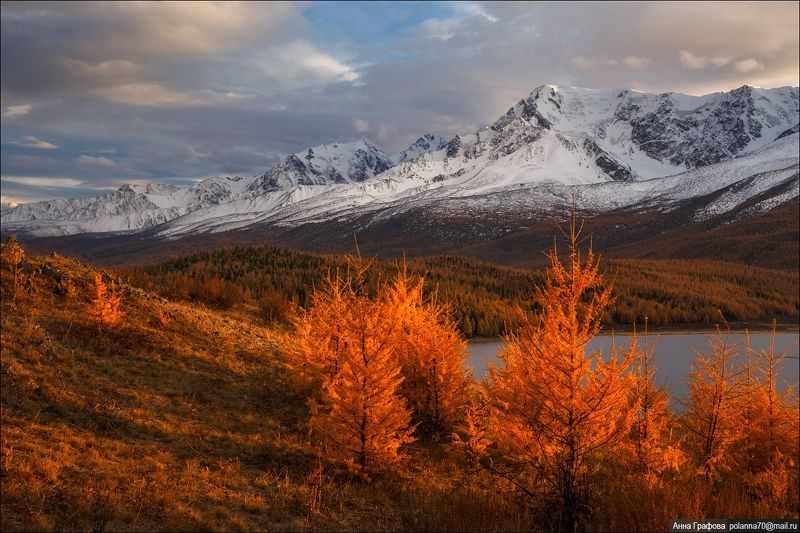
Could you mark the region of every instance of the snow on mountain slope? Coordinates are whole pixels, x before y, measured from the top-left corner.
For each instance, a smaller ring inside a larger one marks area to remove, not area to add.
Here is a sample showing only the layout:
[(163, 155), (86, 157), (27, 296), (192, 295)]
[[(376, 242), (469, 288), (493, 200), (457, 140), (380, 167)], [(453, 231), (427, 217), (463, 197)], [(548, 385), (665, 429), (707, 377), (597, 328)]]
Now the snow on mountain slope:
[[(208, 212), (199, 217), (212, 216), (217, 206), (225, 206), (220, 211), (226, 214), (239, 213), (244, 217), (255, 217), (259, 212), (302, 199), (303, 193), (297, 188), (306, 185), (323, 185), (329, 183), (346, 183), (363, 181), (388, 168), (392, 163), (390, 158), (381, 150), (363, 141), (351, 143), (337, 143), (315, 147), (303, 152), (305, 160), (300, 162), (299, 154), (293, 154), (261, 176), (253, 178), (231, 177), (217, 177), (206, 179), (191, 187), (178, 187), (160, 184), (125, 184), (113, 193), (91, 198), (46, 201), (20, 205), (16, 208), (2, 211), (3, 231), (20, 231), (42, 236), (51, 236), (90, 232), (115, 232), (145, 229), (197, 211)], [(286, 191), (276, 197), (272, 193)], [(228, 205), (238, 200), (237, 206)]]
[(53, 236), (94, 232), (116, 232), (136, 230), (158, 225), (187, 213), (222, 203), (241, 193), (252, 180), (239, 177), (212, 177), (190, 187), (179, 187), (161, 184), (125, 184), (112, 193), (96, 197), (73, 199), (60, 199), (24, 204), (3, 212), (2, 221), (4, 231), (21, 231), (43, 236)]
[(416, 159), (422, 154), (442, 149), (447, 144), (448, 140), (442, 137), (437, 137), (430, 133), (426, 133), (406, 149), (399, 153), (392, 156), (392, 160), (395, 165)]
[(497, 129), (517, 117), (523, 117), (540, 125), (567, 134), (589, 136), (604, 150), (630, 164), (634, 173), (645, 178), (660, 176), (721, 161), (759, 148), (774, 140), (780, 133), (798, 123), (798, 88), (761, 89), (744, 86), (729, 92), (695, 96), (676, 93), (650, 94), (629, 90), (603, 91), (553, 86), (543, 86), (534, 90), (529, 97), (520, 101), (491, 127)]
[[(645, 205), (666, 211), (675, 202), (720, 191), (717, 199), (696, 215), (700, 219), (740, 204), (792, 178), (798, 163), (798, 88), (760, 89), (746, 86), (727, 92), (695, 97), (671, 92), (657, 95), (628, 90), (604, 91), (541, 85), (485, 129), (448, 140), (427, 133), (406, 150), (391, 157), (365, 141), (322, 145), (294, 154), (256, 178), (212, 178), (187, 189), (156, 185), (124, 187), (112, 194), (92, 199), (41, 202), (2, 211), (3, 228), (50, 235), (90, 231), (119, 231), (158, 226), (157, 234), (168, 236), (239, 229), (255, 224), (292, 225), (358, 216), (369, 212), (384, 218), (424, 205), (444, 213), (463, 211), (521, 214), (551, 209), (577, 193), (581, 206), (598, 211)], [(790, 200), (796, 187), (786, 186), (783, 195)]]
[[(375, 220), (391, 218), (421, 207), (444, 216), (471, 214), (476, 217), (501, 215), (510, 218), (564, 209), (575, 194), (582, 209), (599, 212), (642, 206), (667, 212), (678, 202), (722, 191), (721, 196), (697, 213), (698, 220), (733, 209), (748, 199), (784, 182), (797, 180), (799, 136), (795, 134), (774, 142), (761, 149), (734, 159), (664, 177), (632, 182), (608, 180), (591, 183), (571, 184), (555, 181), (498, 184), (495, 179), (488, 179), (492, 186), (478, 187), (475, 183), (486, 177), (456, 177), (450, 180), (400, 179), (391, 170), (367, 182), (324, 187), (302, 186), (290, 191), (277, 192), (254, 199), (241, 200), (178, 218), (162, 226), (159, 235), (172, 237), (194, 233), (235, 230), (258, 224), (289, 226), (333, 220), (345, 220), (371, 213)], [(784, 201), (794, 198), (788, 193)]]
[(303, 185), (323, 185), (362, 182), (390, 168), (393, 164), (392, 159), (379, 148), (362, 140), (351, 143), (336, 143), (309, 148), (305, 151), (290, 155), (275, 167), (270, 169), (253, 183), (248, 189), (253, 195), (268, 193)]
[[(798, 182), (798, 152), (800, 148), (799, 136), (794, 134), (741, 157), (672, 175), (633, 182), (616, 182), (610, 181), (584, 186), (567, 186), (555, 183), (539, 186), (510, 187), (482, 195), (461, 197), (458, 202), (440, 202), (438, 209), (454, 213), (469, 210), (513, 216), (539, 211), (546, 212), (553, 208), (562, 210), (569, 205), (574, 193), (578, 204), (583, 209), (600, 212), (637, 207), (646, 207), (668, 212), (676, 203), (717, 193), (718, 197), (705, 207), (699, 210), (696, 219), (701, 220), (733, 209), (752, 198), (784, 182)], [(787, 193), (782, 200), (787, 201), (797, 197)]]

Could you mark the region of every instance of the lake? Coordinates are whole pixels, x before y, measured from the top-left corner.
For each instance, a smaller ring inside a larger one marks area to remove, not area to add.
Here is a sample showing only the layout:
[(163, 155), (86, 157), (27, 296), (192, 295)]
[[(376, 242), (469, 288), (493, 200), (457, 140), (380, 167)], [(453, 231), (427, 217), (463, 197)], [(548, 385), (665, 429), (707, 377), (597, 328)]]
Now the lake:
[[(671, 389), (673, 398), (687, 399), (688, 395), (688, 376), (693, 362), (697, 356), (695, 350), (704, 353), (709, 353), (708, 341), (710, 333), (682, 333), (674, 334), (649, 335), (648, 342), (655, 343), (653, 360), (657, 366), (656, 382)], [(800, 372), (798, 356), (800, 349), (800, 333), (796, 332), (776, 333), (775, 345), (776, 353), (786, 350), (787, 357), (784, 363), (778, 385), (780, 390), (784, 390), (787, 386), (797, 387)], [(488, 376), (486, 366), (487, 360), (498, 365), (497, 353), (504, 343), (499, 341), (469, 342), (470, 356), (468, 362), (477, 381)], [(600, 335), (591, 340), (586, 351), (600, 349), (604, 354), (608, 354), (611, 343), (611, 337), (607, 335)], [(751, 347), (755, 350), (766, 349), (769, 345), (771, 333), (750, 333)], [(741, 359), (744, 360), (745, 342), (745, 333), (729, 333), (729, 343), (738, 345)], [(618, 346), (627, 346), (630, 341), (630, 336), (621, 334), (614, 337), (614, 343)], [(639, 343), (643, 346), (643, 337), (639, 336)]]

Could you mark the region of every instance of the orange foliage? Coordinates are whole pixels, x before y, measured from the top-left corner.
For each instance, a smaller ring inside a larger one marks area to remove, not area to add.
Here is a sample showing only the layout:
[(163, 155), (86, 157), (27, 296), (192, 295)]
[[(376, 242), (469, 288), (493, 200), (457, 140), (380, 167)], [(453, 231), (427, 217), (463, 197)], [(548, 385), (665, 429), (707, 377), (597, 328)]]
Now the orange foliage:
[(627, 442), (623, 449), (627, 456), (627, 462), (637, 474), (643, 476), (648, 483), (656, 483), (658, 474), (667, 469), (677, 470), (684, 460), (683, 454), (673, 438), (674, 417), (669, 408), (669, 391), (657, 386), (654, 379), (656, 368), (653, 358), (653, 345), (648, 345), (646, 334), (644, 348), (639, 347), (635, 332), (631, 339), (627, 352), (635, 357), (634, 370), (634, 385), (630, 393), (630, 403), (635, 412)]
[(698, 467), (698, 472), (705, 476), (711, 482), (719, 473), (728, 471), (735, 467), (733, 447), (740, 443), (744, 435), (742, 412), (745, 406), (746, 390), (741, 369), (737, 368), (734, 360), (737, 354), (737, 347), (729, 343), (727, 336), (718, 332), (716, 336), (709, 338), (710, 353), (699, 353), (689, 377), (690, 400), (683, 422), (687, 432), (686, 444)]
[(325, 445), (331, 458), (344, 460), (348, 465), (361, 473), (383, 467), (399, 459), (398, 447), (413, 440), (409, 426), (411, 416), (398, 392), (402, 379), (400, 366), (393, 352), (393, 345), (398, 325), (398, 318), (393, 307), (380, 300), (372, 299), (360, 292), (367, 266), (354, 261), (355, 279), (331, 278), (325, 291), (315, 296), (315, 306), (297, 320), (299, 349), (292, 349), (293, 361), (289, 364), (305, 375), (308, 382), (321, 382), (321, 401), (312, 405), (311, 429)]
[(423, 298), (424, 279), (420, 277), (412, 278), (403, 268), (386, 292), (386, 304), (392, 308), (399, 318), (399, 327), (393, 343), (393, 350), (401, 365), (404, 379), (399, 391), (412, 409), (418, 435), (436, 440), (449, 436), (463, 419), (467, 401), (470, 379), (464, 367), (468, 354), (466, 343), (461, 339), (456, 324), (448, 317), (448, 308), (437, 301), (435, 294), (427, 300)]
[(122, 313), (120, 309), (122, 296), (116, 292), (116, 285), (113, 281), (107, 286), (100, 273), (94, 272), (94, 279), (96, 296), (92, 303), (92, 313), (101, 324), (108, 325), (115, 325), (122, 318)]
[(24, 252), (15, 235), (11, 235), (2, 246), (2, 259), (3, 263), (7, 264), (12, 273), (12, 300), (16, 300), (20, 283), (22, 278), (20, 270), (20, 266), (25, 256)]
[(490, 367), (491, 381), (486, 385), (485, 392), (491, 411), (489, 433), (503, 459), (512, 466), (503, 475), (530, 494), (546, 496), (552, 502), (557, 528), (572, 531), (577, 527), (588, 502), (587, 477), (599, 455), (624, 438), (630, 428), (628, 394), (632, 379), (626, 374), (634, 356), (625, 352), (619, 360), (615, 350), (606, 362), (600, 352), (586, 353), (586, 343), (600, 331), (600, 318), (609, 305), (611, 296), (590, 246), (584, 261), (578, 249), (580, 232), (573, 217), (567, 237), (569, 241), (569, 256), (566, 267), (559, 259), (555, 248), (550, 254), (551, 266), (537, 297), (543, 308), (537, 323), (526, 319), (520, 331), (507, 337), (507, 346), (499, 355), (504, 367)]
[(699, 472), (709, 481), (715, 482), (724, 476), (746, 488), (750, 495), (758, 500), (781, 504), (787, 496), (792, 471), (796, 472), (798, 453), (798, 429), (800, 425), (797, 393), (791, 386), (782, 393), (778, 392), (777, 379), (779, 366), (784, 362), (786, 352), (776, 352), (773, 339), (768, 349), (754, 353), (747, 339), (744, 365), (737, 365), (735, 360), (739, 355), (738, 347), (729, 344), (725, 335), (719, 334), (709, 341), (711, 354), (701, 354), (690, 376), (691, 399), (683, 422), (687, 430), (687, 448), (694, 458)]
[(328, 277), (322, 289), (314, 292), (311, 305), (308, 310), (299, 309), (292, 319), (296, 334), (294, 341), (286, 346), (287, 365), (297, 379), (314, 391), (320, 391), (323, 383), (334, 379), (340, 372), (345, 339), (345, 322), (349, 307), (356, 296), (349, 278), (343, 279), (337, 275)]
[(742, 441), (736, 450), (738, 473), (759, 497), (782, 500), (786, 495), (789, 469), (796, 466), (795, 461), (800, 453), (798, 449), (800, 419), (797, 394), (791, 386), (782, 393), (778, 392), (777, 381), (780, 367), (785, 361), (786, 351), (778, 352), (774, 346), (774, 331), (769, 347), (754, 354), (748, 339), (746, 347), (746, 364), (744, 370), (744, 384), (746, 388), (745, 405), (741, 413), (744, 433)]

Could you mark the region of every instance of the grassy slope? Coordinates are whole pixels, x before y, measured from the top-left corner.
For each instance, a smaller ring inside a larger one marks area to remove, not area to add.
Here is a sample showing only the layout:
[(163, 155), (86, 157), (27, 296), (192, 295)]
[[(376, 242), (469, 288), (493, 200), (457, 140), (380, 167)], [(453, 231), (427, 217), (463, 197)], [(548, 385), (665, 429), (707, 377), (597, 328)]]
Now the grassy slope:
[[(27, 259), (32, 282), (12, 301), (10, 270), (2, 268), (2, 517), (1, 530), (100, 530), (322, 530), (467, 529), (525, 528), (520, 513), (505, 505), (502, 496), (474, 497), (471, 488), (459, 484), (450, 459), (434, 450), (412, 447), (408, 469), (365, 483), (349, 478), (333, 466), (318, 463), (304, 427), (307, 412), (304, 399), (296, 396), (287, 382), (278, 354), (283, 334), (260, 327), (242, 316), (226, 315), (187, 304), (171, 303), (136, 288), (124, 287), (123, 324), (102, 331), (87, 312), (93, 295), (91, 269), (68, 259)], [(68, 277), (78, 291), (70, 297), (55, 295), (56, 277)]]
[[(268, 452), (267, 435), (279, 435), (294, 415), (285, 402), (275, 403), (282, 384), (274, 363), (276, 336), (265, 329), (185, 305), (168, 303), (140, 291), (125, 289), (122, 325), (101, 331), (87, 313), (91, 295), (90, 270), (65, 259), (31, 260), (34, 271), (44, 267), (45, 274), (34, 273), (33, 294), (21, 292), (15, 304), (4, 289), (2, 321), (2, 367), (3, 529), (88, 529), (108, 518), (109, 526), (157, 529), (205, 525), (212, 528), (290, 526), (294, 517), (287, 509), (274, 509), (265, 522), (256, 512), (268, 504), (279, 485), (263, 465), (275, 459)], [(78, 294), (65, 298), (54, 294), (55, 281), (49, 272), (59, 272), (71, 278)], [(281, 446), (288, 459), (299, 444), (283, 436)], [(3, 270), (5, 290), (9, 271)]]

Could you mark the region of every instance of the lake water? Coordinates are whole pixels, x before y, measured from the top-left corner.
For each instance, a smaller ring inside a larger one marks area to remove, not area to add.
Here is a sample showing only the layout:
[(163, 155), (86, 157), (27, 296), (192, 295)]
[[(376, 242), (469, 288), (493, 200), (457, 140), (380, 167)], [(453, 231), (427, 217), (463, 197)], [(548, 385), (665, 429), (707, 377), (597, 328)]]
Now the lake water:
[[(648, 339), (648, 343), (655, 343), (653, 359), (657, 366), (656, 379), (659, 384), (670, 388), (673, 398), (687, 399), (688, 395), (688, 376), (693, 362), (697, 356), (695, 350), (709, 354), (708, 333), (685, 333), (683, 334), (664, 334), (657, 336), (651, 334)], [(798, 356), (800, 341), (800, 332), (777, 333), (775, 341), (776, 353), (786, 350), (787, 356), (782, 368), (779, 389), (784, 390), (788, 385), (797, 388), (800, 373)], [(469, 342), (470, 356), (468, 362), (477, 381), (487, 376), (487, 360), (499, 365), (497, 354), (504, 344), (502, 341)], [(611, 343), (611, 336), (599, 335), (589, 343), (587, 351), (600, 349), (604, 354), (608, 354)], [(751, 347), (755, 350), (766, 349), (769, 345), (771, 333), (750, 333)], [(744, 333), (729, 333), (729, 344), (736, 344), (739, 348), (740, 356), (744, 361), (745, 339)], [(630, 340), (628, 335), (616, 335), (613, 342), (618, 346), (627, 346)], [(639, 336), (639, 343), (643, 346), (643, 337)]]

